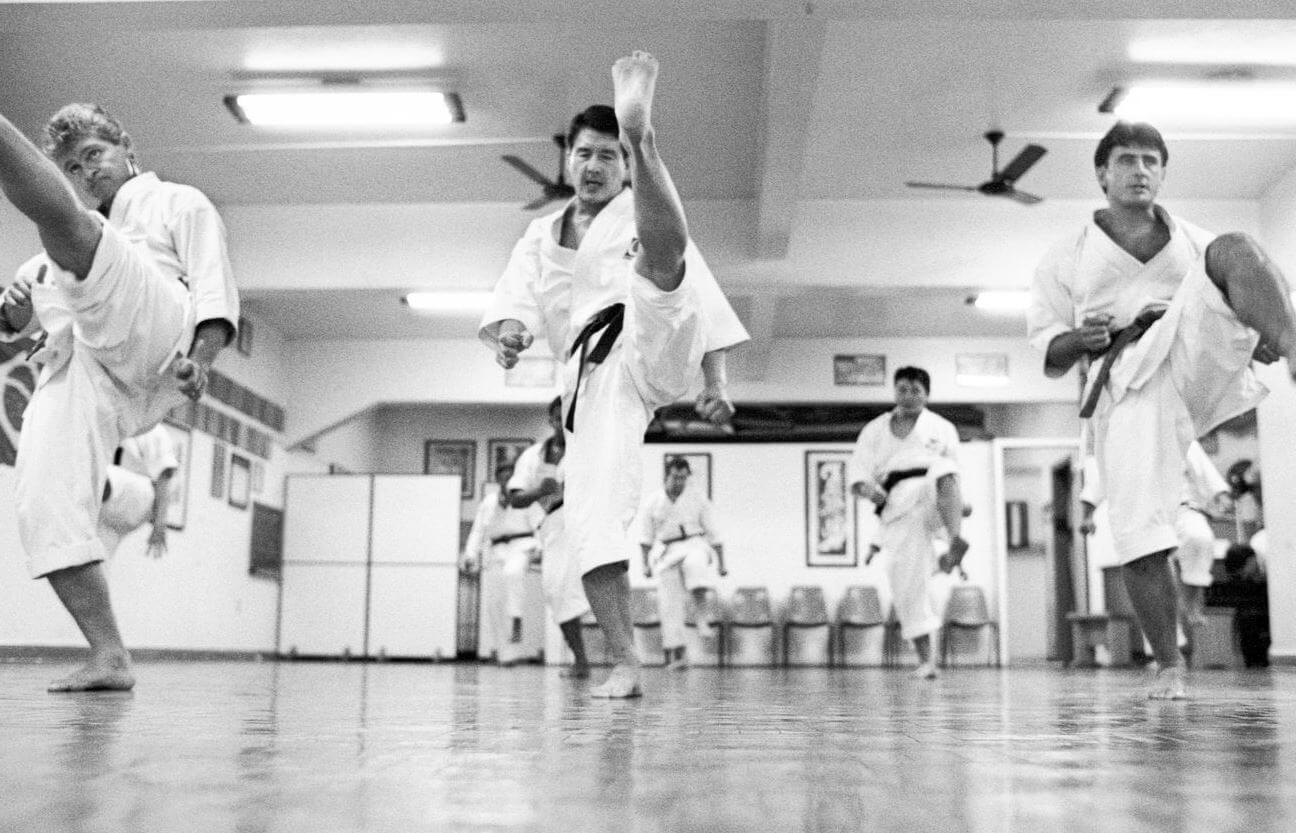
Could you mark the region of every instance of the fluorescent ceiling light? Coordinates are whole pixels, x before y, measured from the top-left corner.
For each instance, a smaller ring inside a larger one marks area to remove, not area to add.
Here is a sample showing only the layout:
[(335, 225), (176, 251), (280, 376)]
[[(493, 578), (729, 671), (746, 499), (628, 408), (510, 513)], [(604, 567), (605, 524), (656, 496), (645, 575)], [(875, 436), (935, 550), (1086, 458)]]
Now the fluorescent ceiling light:
[(455, 313), (484, 311), (492, 295), (491, 291), (417, 291), (408, 293), (401, 301), (413, 311), (423, 313)]
[(412, 127), (442, 125), (464, 121), (464, 112), (459, 97), (453, 93), (411, 90), (362, 90), (350, 89), (343, 91), (308, 91), (269, 93), (251, 93), (227, 96), (224, 102), (239, 121), (261, 126), (306, 127)]
[(1018, 314), (1026, 311), (1030, 302), (1030, 293), (1025, 290), (991, 290), (980, 292), (968, 299), (968, 303), (983, 311), (1001, 314)]
[(1287, 82), (1231, 81), (1203, 81), (1199, 82), (1140, 82), (1113, 89), (1099, 107), (1100, 112), (1113, 114), (1122, 119), (1146, 121), (1169, 120), (1203, 122), (1219, 125), (1296, 124), (1296, 83)]

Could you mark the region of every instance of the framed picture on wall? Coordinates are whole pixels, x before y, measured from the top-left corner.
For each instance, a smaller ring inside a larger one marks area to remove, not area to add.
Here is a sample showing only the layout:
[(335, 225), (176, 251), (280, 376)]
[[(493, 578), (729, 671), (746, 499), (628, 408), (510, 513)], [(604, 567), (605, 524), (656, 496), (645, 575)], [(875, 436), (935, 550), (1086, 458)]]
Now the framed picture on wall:
[(495, 481), (495, 472), (500, 465), (505, 463), (512, 464), (523, 451), (535, 442), (530, 439), (489, 439), (487, 443), (487, 466), (485, 482), (489, 483)]
[(249, 459), (237, 454), (232, 454), (230, 460), (230, 474), (228, 500), (230, 505), (240, 509), (247, 509), (250, 500), (251, 466)]
[(806, 451), (805, 456), (806, 561), (807, 567), (858, 567), (858, 550), (856, 512), (856, 502), (850, 493), (847, 481), (847, 463), (851, 455), (849, 451)]
[(183, 530), (186, 523), (192, 437), (191, 428), (165, 420), (162, 425), (169, 436), (174, 454), (178, 462), (178, 467), (170, 479), (166, 510), (166, 524), (169, 529)]
[(662, 477), (664, 482), (667, 466), (675, 459), (682, 459), (688, 463), (691, 471), (689, 482), (690, 487), (703, 489), (707, 498), (712, 499), (711, 453), (665, 453), (663, 457), (663, 468)]
[(458, 475), (461, 481), (461, 498), (466, 499), (473, 499), (475, 491), (475, 468), (476, 442), (472, 440), (425, 440), (423, 474)]
[(872, 354), (838, 354), (833, 357), (834, 384), (838, 386), (881, 386), (886, 384), (886, 355)]
[(1011, 549), (1027, 548), (1030, 544), (1028, 526), (1027, 505), (1026, 501), (1007, 501), (1006, 506), (1006, 523), (1007, 527), (1006, 534), (1007, 546)]
[(213, 444), (213, 452), (210, 485), (210, 496), (217, 500), (225, 498), (225, 483), (226, 461), (229, 455), (228, 448), (224, 443), (218, 441)]

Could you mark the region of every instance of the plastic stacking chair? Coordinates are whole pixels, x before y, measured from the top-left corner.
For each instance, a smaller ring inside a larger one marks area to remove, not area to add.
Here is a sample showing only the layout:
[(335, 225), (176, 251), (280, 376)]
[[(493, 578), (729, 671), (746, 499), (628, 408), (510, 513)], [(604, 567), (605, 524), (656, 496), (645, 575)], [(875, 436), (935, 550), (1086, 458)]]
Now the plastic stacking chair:
[(788, 601), (786, 618), (783, 624), (783, 663), (788, 666), (828, 666), (831, 660), (831, 627), (822, 588), (813, 586), (796, 586), (791, 589)]
[(837, 614), (838, 640), (837, 660), (841, 666), (879, 666), (885, 663), (884, 643), (886, 632), (886, 618), (883, 612), (877, 588), (872, 586), (852, 586), (847, 588), (839, 604)]
[(951, 639), (955, 633), (965, 631), (977, 632), (985, 627), (990, 630), (990, 641), (987, 653), (988, 658), (987, 665), (999, 666), (999, 649), (998, 624), (990, 618), (984, 591), (979, 585), (961, 584), (953, 588), (946, 606), (944, 621), (941, 631), (941, 664), (947, 666), (950, 652)]
[(657, 588), (649, 586), (631, 588), (631, 610), (635, 648), (642, 662), (646, 665), (662, 665), (664, 661), (662, 642), (660, 614), (658, 603)]
[(730, 606), (727, 646), (727, 664), (733, 666), (768, 666), (774, 664), (774, 625), (768, 589), (762, 587), (743, 587), (736, 590)]
[[(686, 608), (685, 624), (686, 632), (686, 644), (688, 661), (691, 666), (717, 667), (723, 664), (724, 650), (727, 623), (722, 604), (715, 588), (706, 588), (702, 605), (695, 604), (691, 593)], [(712, 635), (704, 639), (700, 635), (696, 626), (699, 620), (709, 623), (712, 627)]]

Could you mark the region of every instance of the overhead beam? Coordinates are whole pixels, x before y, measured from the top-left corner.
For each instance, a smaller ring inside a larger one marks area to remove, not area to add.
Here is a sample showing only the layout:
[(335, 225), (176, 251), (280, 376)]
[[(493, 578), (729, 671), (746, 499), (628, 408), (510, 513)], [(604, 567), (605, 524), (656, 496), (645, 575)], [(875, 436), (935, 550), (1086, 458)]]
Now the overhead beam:
[(773, 21), (767, 24), (764, 75), (764, 98), (760, 121), (763, 129), (760, 168), (758, 172), (757, 217), (754, 248), (757, 259), (781, 259), (786, 256), (797, 206), (815, 93), (820, 71), (826, 24), (822, 19), (808, 17), (798, 21)]

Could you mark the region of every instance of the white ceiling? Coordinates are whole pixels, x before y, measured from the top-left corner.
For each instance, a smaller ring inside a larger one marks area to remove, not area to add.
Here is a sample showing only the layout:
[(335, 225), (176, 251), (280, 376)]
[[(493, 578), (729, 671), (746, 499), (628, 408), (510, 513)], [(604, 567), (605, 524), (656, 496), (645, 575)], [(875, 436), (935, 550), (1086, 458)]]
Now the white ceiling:
[[(0, 111), (33, 134), (53, 109), (69, 100), (99, 100), (136, 134), (142, 159), (166, 177), (197, 185), (220, 205), (328, 203), (523, 203), (536, 189), (499, 160), (501, 153), (519, 154), (547, 173), (558, 165), (550, 138), (577, 109), (608, 98), (607, 66), (631, 48), (648, 47), (663, 60), (657, 111), (665, 154), (685, 200), (752, 200), (757, 204), (756, 258), (780, 259), (800, 201), (821, 199), (913, 202), (937, 198), (974, 204), (986, 198), (910, 192), (906, 178), (976, 184), (990, 173), (989, 148), (980, 135), (990, 126), (1005, 129), (1004, 162), (1028, 141), (1045, 145), (1050, 152), (1019, 184), (1051, 200), (1097, 198), (1089, 161), (1096, 138), (1111, 121), (1095, 107), (1114, 83), (1154, 72), (1201, 75), (1220, 65), (1147, 65), (1130, 59), (1131, 45), (1153, 38), (1185, 41), (1199, 58), (1210, 44), (1241, 44), (1255, 61), (1259, 45), (1296, 44), (1295, 8), (1284, 0), (1150, 0), (1137, 4), (1107, 0), (979, 0), (791, 2), (787, 0), (531, 0), (409, 0), (192, 0), (188, 2), (11, 3), (0, 0)], [(375, 57), (405, 72), (441, 79), (461, 94), (469, 117), (465, 124), (395, 135), (264, 132), (233, 122), (221, 97), (265, 83), (266, 73), (334, 69)], [(1018, 335), (1021, 323), (968, 316), (963, 288), (905, 292), (904, 301), (924, 305), (917, 314), (880, 292), (843, 296), (803, 277), (779, 296), (772, 335), (925, 334)], [(1172, 124), (1168, 190), (1178, 199), (1253, 200), (1296, 163), (1296, 135)], [(376, 331), (423, 338), (427, 330), (382, 291), (358, 288), (315, 292), (267, 290), (248, 293), (248, 306), (295, 338), (323, 331), (362, 337)], [(1257, 67), (1255, 72), (1282, 75), (1296, 72), (1293, 67)], [(437, 332), (472, 331), (468, 319)]]

